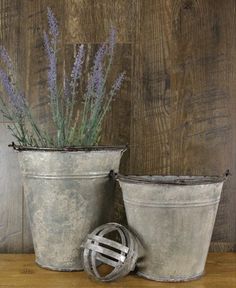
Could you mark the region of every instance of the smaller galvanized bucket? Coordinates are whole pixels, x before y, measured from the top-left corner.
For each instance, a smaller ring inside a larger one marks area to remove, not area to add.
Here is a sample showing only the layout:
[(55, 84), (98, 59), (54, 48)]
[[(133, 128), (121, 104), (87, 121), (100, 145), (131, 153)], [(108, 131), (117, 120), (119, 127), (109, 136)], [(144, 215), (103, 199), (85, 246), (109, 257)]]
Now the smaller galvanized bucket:
[(149, 279), (160, 281), (174, 282), (191, 280), (199, 278), (203, 274), (219, 202), (222, 188), (225, 177), (203, 177), (199, 176), (193, 177), (184, 176), (180, 177), (176, 176), (123, 176), (119, 175), (119, 180), (123, 193), (124, 202), (129, 226), (139, 237), (145, 249), (145, 257), (138, 264), (138, 274)]

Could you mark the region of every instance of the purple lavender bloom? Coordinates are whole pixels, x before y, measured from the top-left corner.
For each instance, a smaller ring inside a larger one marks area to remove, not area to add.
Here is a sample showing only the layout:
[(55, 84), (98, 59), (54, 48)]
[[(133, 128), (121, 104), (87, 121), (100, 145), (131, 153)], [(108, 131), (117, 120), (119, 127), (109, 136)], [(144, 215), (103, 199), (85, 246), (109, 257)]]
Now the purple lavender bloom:
[(54, 100), (55, 100), (57, 88), (56, 89), (57, 75), (57, 60), (55, 52), (51, 46), (50, 45), (49, 38), (46, 32), (44, 32), (44, 44), (46, 52), (48, 57), (49, 65), (48, 77), (49, 89)]
[(51, 53), (49, 59), (49, 65), (50, 67), (48, 73), (48, 77), (49, 89), (54, 100), (55, 96), (56, 97), (57, 90), (56, 86), (57, 87), (56, 83), (57, 81), (57, 62), (56, 57), (54, 53)]
[(0, 79), (5, 90), (8, 95), (9, 99), (11, 103), (15, 109), (17, 113), (21, 114), (24, 113), (25, 107), (26, 107), (25, 98), (24, 94), (20, 92), (17, 93), (16, 89), (14, 87), (10, 81), (10, 80), (7, 74), (1, 69), (0, 70)]
[(104, 75), (102, 65), (99, 65), (98, 69), (95, 71), (94, 78), (94, 88), (95, 92), (99, 93), (101, 89), (103, 86), (104, 79)]
[(84, 57), (85, 53), (84, 49), (84, 45), (80, 45), (79, 49), (77, 53), (73, 67), (71, 74), (71, 78), (72, 80), (71, 84), (72, 86), (76, 84), (75, 83), (79, 78), (81, 74), (81, 68), (84, 61)]
[(104, 81), (103, 64), (104, 59), (107, 54), (111, 57), (112, 56), (116, 41), (116, 30), (112, 27), (110, 32), (108, 44), (104, 43), (99, 49), (95, 56), (94, 65), (93, 71), (91, 79), (91, 85), (93, 89), (97, 94), (97, 96), (99, 96), (104, 85)]
[(0, 46), (0, 56), (2, 60), (6, 65), (9, 69), (13, 71), (14, 69), (12, 61), (6, 49), (4, 48), (6, 47)]
[(105, 43), (102, 45), (101, 45), (95, 56), (94, 61), (93, 69), (92, 74), (89, 80), (88, 86), (88, 90), (89, 92), (92, 91), (99, 92), (100, 89), (103, 83), (103, 62), (106, 54), (108, 50), (107, 44)]
[(50, 33), (53, 37), (54, 38), (56, 39), (59, 35), (59, 31), (56, 18), (55, 17), (51, 9), (48, 6), (47, 11), (48, 17), (48, 21)]
[(99, 67), (103, 62), (105, 56), (108, 50), (107, 48), (108, 48), (106, 43), (103, 43), (98, 50), (95, 56), (94, 63), (94, 70), (98, 69)]
[(114, 93), (115, 93), (120, 89), (123, 82), (125, 78), (125, 72), (124, 72), (120, 74), (116, 80), (112, 87), (112, 90), (110, 90)]
[(4, 88), (6, 92), (10, 98), (11, 100), (12, 98), (14, 102), (15, 100), (15, 92), (13, 87), (7, 74), (1, 69), (0, 70), (0, 77), (2, 84), (2, 85)]

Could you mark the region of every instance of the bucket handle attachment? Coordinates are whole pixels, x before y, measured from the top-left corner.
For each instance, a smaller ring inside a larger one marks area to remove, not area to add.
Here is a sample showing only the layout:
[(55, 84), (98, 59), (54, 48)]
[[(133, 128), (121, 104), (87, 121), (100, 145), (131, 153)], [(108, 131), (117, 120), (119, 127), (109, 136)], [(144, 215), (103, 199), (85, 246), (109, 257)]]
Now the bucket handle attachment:
[(114, 181), (116, 181), (118, 178), (118, 173), (114, 172), (114, 170), (112, 170), (110, 171), (108, 176), (110, 177), (108, 178)]
[(226, 181), (229, 176), (232, 176), (232, 174), (231, 174), (229, 169), (227, 169), (223, 175), (223, 181)]

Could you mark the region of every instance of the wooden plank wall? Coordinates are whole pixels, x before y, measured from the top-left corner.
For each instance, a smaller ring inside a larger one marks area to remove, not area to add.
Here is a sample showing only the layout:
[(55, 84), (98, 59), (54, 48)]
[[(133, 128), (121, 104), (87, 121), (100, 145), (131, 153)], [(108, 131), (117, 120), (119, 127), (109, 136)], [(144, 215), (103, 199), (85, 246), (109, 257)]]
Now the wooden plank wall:
[[(106, 39), (111, 25), (116, 26), (118, 33), (117, 54), (114, 71), (127, 71), (127, 77), (120, 95), (114, 102), (105, 124), (102, 139), (103, 144), (130, 144), (130, 149), (121, 162), (121, 172), (140, 174), (167, 174), (208, 175), (221, 174), (229, 168), (232, 174), (224, 189), (215, 227), (211, 249), (215, 251), (236, 251), (236, 159), (236, 84), (235, 80), (236, 68), (236, 16), (235, 12), (236, 4), (234, 0), (50, 0), (0, 0), (0, 41), (10, 52), (17, 66), (30, 103), (36, 117), (43, 125), (47, 122), (48, 108), (46, 82), (46, 65), (42, 43), (42, 31), (47, 28), (46, 9), (50, 5), (58, 18), (61, 29), (63, 48), (61, 52), (60, 70), (68, 69), (77, 44), (84, 43), (89, 51), (94, 51), (98, 44)], [(11, 141), (4, 119), (0, 118), (0, 252), (32, 252), (32, 241), (25, 208), (20, 176), (15, 154), (5, 146)], [(117, 213), (121, 222), (124, 218), (121, 195), (117, 190)]]

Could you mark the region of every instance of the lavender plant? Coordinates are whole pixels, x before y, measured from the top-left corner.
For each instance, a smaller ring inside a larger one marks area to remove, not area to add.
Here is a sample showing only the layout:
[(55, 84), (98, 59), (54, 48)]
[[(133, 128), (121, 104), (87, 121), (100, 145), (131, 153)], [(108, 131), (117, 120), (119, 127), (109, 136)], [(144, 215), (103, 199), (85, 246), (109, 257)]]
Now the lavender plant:
[[(63, 81), (58, 79), (58, 59), (60, 36), (57, 21), (51, 9), (48, 7), (48, 20), (49, 32), (44, 32), (44, 46), (47, 57), (48, 65), (48, 91), (50, 102), (50, 109), (53, 123), (56, 131), (55, 135), (50, 134), (45, 128), (41, 128), (35, 120), (33, 116), (29, 105), (17, 79), (17, 74), (13, 62), (4, 47), (0, 47), (0, 57), (2, 64), (2, 68), (0, 68), (0, 81), (7, 97), (0, 93), (0, 110), (5, 118), (7, 118), (12, 124), (8, 126), (19, 145), (23, 146), (44, 147), (55, 147), (57, 148), (79, 146), (90, 146), (97, 145), (100, 139), (103, 120), (108, 111), (112, 101), (117, 93), (120, 89), (125, 76), (124, 72), (120, 74), (108, 90), (107, 81), (112, 64), (116, 40), (116, 34), (115, 29), (111, 29), (109, 40), (101, 45), (94, 58), (92, 68), (88, 75), (84, 74), (85, 49), (84, 45), (80, 45), (75, 57), (72, 69), (69, 76), (65, 75)], [(87, 80), (87, 87), (81, 96), (80, 87), (83, 75)], [(82, 99), (82, 109), (76, 111), (76, 104), (80, 96)]]

